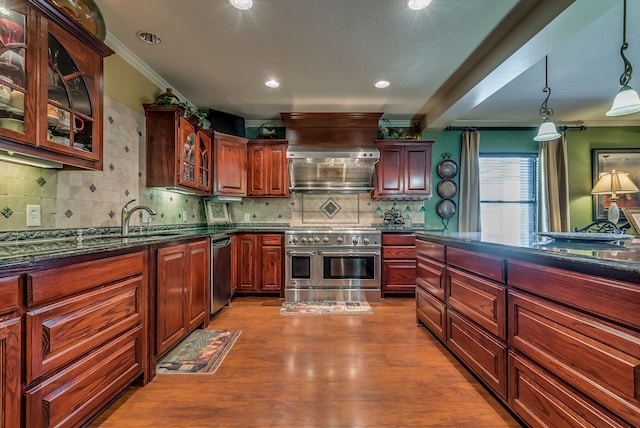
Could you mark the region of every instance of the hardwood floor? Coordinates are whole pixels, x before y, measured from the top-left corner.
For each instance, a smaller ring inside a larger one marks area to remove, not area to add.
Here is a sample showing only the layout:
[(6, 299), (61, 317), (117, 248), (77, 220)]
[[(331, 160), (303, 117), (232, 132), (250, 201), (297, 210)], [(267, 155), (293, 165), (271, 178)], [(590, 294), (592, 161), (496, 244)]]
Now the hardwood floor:
[(379, 303), (372, 303), (374, 315), (279, 316), (281, 301), (274, 298), (238, 297), (210, 322), (209, 329), (239, 329), (243, 332), (215, 374), (207, 375), (159, 375), (145, 388), (131, 388), (93, 422), (92, 427), (378, 427), (520, 427), (518, 423), (444, 348), (423, 326), (416, 326), (415, 301), (411, 298), (388, 298)]

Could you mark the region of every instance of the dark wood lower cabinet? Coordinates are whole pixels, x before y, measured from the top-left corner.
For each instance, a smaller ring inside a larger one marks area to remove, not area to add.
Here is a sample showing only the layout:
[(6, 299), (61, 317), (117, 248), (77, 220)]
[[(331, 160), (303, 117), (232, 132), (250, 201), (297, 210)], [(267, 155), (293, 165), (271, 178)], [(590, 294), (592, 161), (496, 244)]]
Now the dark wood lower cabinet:
[(0, 277), (0, 427), (7, 428), (16, 428), (21, 426), (21, 377), (23, 356), (22, 351), (22, 323), (19, 312), (19, 292), (22, 282), (20, 276)]
[(382, 233), (382, 282), (381, 287), (383, 295), (392, 294), (404, 294), (409, 293), (414, 294), (416, 285), (416, 256), (415, 235), (409, 234)]
[(450, 350), (456, 354), (459, 358), (497, 394), (506, 402), (507, 396), (507, 345), (456, 313), (454, 310), (448, 309), (447, 314), (446, 343)]
[(513, 352), (509, 352), (508, 364), (509, 368), (509, 407), (525, 422), (532, 427), (592, 427), (605, 428), (632, 427), (633, 425), (626, 423), (588, 397), (572, 388), (555, 376), (525, 357)]
[[(551, 267), (542, 262), (532, 263), (525, 254), (522, 261), (499, 256), (509, 250), (489, 246), (485, 255), (477, 244), (472, 248), (456, 242), (442, 250), (439, 242), (424, 246), (418, 243), (417, 320), (422, 322), (439, 338), (445, 337), (444, 344), (529, 427), (640, 427), (640, 299), (640, 282), (636, 274), (630, 272), (627, 279), (617, 271), (611, 278), (586, 274), (569, 261)], [(441, 320), (446, 313), (446, 325), (442, 325)]]
[(280, 233), (238, 233), (232, 241), (232, 265), (234, 269), (234, 285), (238, 293), (247, 293), (251, 294), (262, 293), (278, 293), (283, 297), (284, 289), (284, 251), (283, 247), (284, 235)]

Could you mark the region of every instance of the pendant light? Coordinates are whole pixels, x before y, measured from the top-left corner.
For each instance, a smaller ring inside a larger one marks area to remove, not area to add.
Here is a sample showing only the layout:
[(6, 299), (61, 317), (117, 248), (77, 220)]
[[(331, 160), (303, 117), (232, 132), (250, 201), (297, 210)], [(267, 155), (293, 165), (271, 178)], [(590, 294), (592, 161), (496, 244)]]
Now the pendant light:
[(553, 110), (547, 106), (551, 94), (551, 90), (548, 85), (548, 57), (545, 55), (545, 87), (542, 91), (548, 94), (540, 107), (539, 112), (540, 116), (543, 118), (543, 122), (540, 127), (538, 133), (534, 138), (534, 141), (551, 141), (560, 138), (561, 136), (557, 131), (555, 124), (549, 119), (553, 114)]
[(623, 43), (620, 49), (620, 53), (624, 63), (624, 70), (620, 78), (621, 89), (615, 97), (611, 109), (606, 114), (606, 116), (619, 116), (639, 112), (640, 110), (640, 98), (637, 92), (628, 85), (632, 77), (632, 66), (624, 54), (624, 51), (628, 48), (628, 44), (626, 40), (626, 9), (627, 1), (624, 0), (623, 5)]

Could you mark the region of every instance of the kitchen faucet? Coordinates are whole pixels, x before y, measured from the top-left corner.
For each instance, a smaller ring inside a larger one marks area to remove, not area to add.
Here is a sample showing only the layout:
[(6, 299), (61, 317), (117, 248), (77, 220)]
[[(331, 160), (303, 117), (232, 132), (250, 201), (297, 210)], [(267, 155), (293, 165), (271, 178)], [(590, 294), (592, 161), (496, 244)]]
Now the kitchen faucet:
[(121, 213), (121, 236), (128, 236), (129, 232), (129, 223), (132, 213), (138, 210), (145, 210), (151, 215), (156, 215), (155, 211), (148, 207), (143, 205), (136, 206), (130, 209), (126, 207), (137, 199), (132, 199), (123, 206)]

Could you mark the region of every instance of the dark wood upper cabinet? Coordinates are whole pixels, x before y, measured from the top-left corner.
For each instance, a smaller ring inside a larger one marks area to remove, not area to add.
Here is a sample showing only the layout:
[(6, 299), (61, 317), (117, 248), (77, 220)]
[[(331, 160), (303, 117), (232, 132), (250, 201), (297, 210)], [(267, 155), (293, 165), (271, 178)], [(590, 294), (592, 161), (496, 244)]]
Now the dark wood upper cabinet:
[(210, 131), (199, 129), (195, 121), (184, 117), (184, 110), (178, 106), (171, 106), (144, 104), (146, 119), (146, 164), (146, 187), (153, 187), (174, 188), (200, 194), (211, 195), (212, 187), (212, 144)]
[(278, 197), (285, 198), (289, 196), (288, 169), (286, 154), (288, 144), (286, 140), (251, 140), (248, 146), (248, 163), (247, 174), (248, 180), (247, 197)]
[(103, 109), (102, 90), (104, 57), (113, 54), (112, 50), (56, 8), (44, 1), (32, 0), (28, 2), (12, 2), (1, 24), (0, 49), (0, 149), (37, 157), (72, 166), (89, 169), (101, 170), (103, 165), (103, 128), (102, 123)]
[(219, 196), (238, 196), (243, 197), (247, 196), (247, 147), (248, 139), (218, 132), (214, 132), (214, 181), (213, 194)]
[(397, 200), (422, 199), (430, 197), (432, 193), (431, 178), (431, 147), (434, 141), (406, 141), (378, 140), (375, 145), (380, 151), (380, 159), (376, 167), (376, 180), (374, 194), (374, 199), (388, 199)]

